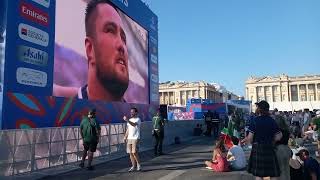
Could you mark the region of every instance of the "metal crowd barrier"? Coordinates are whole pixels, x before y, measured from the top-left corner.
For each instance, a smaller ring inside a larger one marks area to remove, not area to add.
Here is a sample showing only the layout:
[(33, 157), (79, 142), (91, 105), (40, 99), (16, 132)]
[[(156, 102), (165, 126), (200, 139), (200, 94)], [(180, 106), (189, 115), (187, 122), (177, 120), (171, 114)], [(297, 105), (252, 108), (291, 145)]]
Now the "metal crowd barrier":
[[(34, 172), (58, 166), (61, 166), (80, 161), (81, 159), (83, 149), (82, 142), (80, 135), (79, 127), (62, 127), (58, 128), (48, 128), (20, 130), (0, 130), (0, 176), (10, 176), (28, 172)], [(101, 137), (94, 157), (111, 156), (115, 153), (125, 153), (125, 144), (123, 143), (123, 139), (126, 128), (126, 123), (121, 123), (119, 124), (115, 124), (101, 125)], [(174, 137), (179, 136), (184, 139), (192, 136), (192, 130), (196, 123), (201, 122), (197, 120), (189, 120), (187, 121), (170, 121), (165, 128), (165, 139), (164, 144), (172, 144)], [(152, 148), (152, 139), (151, 132), (152, 126), (151, 122), (143, 122), (141, 129), (141, 141), (142, 149)]]

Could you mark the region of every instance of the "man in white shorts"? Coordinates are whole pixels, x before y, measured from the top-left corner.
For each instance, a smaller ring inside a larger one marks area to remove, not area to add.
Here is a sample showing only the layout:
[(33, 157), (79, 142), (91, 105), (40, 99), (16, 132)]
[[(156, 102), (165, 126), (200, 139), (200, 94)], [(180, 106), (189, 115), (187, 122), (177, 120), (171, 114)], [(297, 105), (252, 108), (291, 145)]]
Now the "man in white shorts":
[(137, 108), (131, 108), (130, 112), (131, 118), (128, 120), (126, 116), (123, 117), (124, 120), (127, 121), (127, 129), (124, 138), (124, 140), (127, 144), (127, 153), (130, 154), (130, 158), (132, 165), (132, 166), (129, 170), (129, 172), (131, 172), (135, 170), (135, 167), (137, 171), (141, 171), (141, 167), (139, 158), (138, 153), (138, 148), (140, 137), (140, 131), (141, 121), (139, 117), (138, 116), (138, 112)]

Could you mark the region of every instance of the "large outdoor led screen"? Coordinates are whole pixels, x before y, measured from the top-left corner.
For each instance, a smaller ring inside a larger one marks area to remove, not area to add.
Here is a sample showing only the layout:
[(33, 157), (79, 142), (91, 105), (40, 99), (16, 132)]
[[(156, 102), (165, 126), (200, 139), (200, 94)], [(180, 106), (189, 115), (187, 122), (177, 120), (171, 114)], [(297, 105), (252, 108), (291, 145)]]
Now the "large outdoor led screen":
[[(94, 0), (17, 0), (13, 1), (0, 1), (8, 3), (0, 8), (6, 7), (7, 11), (1, 11), (0, 16), (0, 62), (0, 108), (2, 96), (2, 119), (0, 123), (2, 129), (10, 129), (73, 126), (79, 125), (83, 116), (91, 108), (97, 109), (97, 120), (102, 124), (123, 122), (122, 116), (129, 112), (131, 107), (138, 107), (142, 121), (150, 121), (159, 103), (158, 88), (158, 39), (157, 16), (141, 1), (112, 0), (108, 1)], [(99, 2), (98, 6), (87, 7), (89, 2)]]
[[(94, 13), (90, 18), (89, 27), (94, 35), (88, 35), (93, 42), (92, 45), (86, 42), (85, 19), (85, 15), (87, 3), (81, 0), (74, 1), (56, 0), (56, 7), (55, 55), (54, 64), (54, 78), (53, 95), (64, 97), (77, 97), (81, 99), (115, 101), (121, 101), (130, 103), (149, 104), (148, 63), (148, 32), (141, 26), (118, 9), (107, 4), (99, 4)], [(126, 84), (126, 72), (128, 69), (128, 84)], [(125, 91), (123, 98), (119, 99), (123, 91)], [(117, 97), (108, 97), (115, 95)], [(123, 34), (120, 33), (123, 29)]]

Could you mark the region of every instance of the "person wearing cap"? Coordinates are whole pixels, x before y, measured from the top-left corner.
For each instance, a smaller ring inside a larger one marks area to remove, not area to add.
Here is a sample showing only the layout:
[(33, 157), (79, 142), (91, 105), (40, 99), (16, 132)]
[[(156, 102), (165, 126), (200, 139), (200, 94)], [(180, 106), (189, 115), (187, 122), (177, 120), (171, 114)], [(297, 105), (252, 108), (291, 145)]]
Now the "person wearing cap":
[(320, 167), (318, 161), (309, 156), (309, 151), (306, 149), (301, 149), (296, 155), (303, 161), (304, 177), (305, 180), (316, 180), (320, 179)]
[(247, 137), (241, 141), (244, 143), (252, 144), (252, 149), (249, 160), (248, 167), (248, 172), (256, 176), (256, 179), (262, 179), (265, 177), (270, 177), (272, 180), (280, 176), (280, 169), (277, 158), (275, 150), (275, 142), (279, 141), (282, 137), (282, 134), (279, 128), (274, 119), (271, 118), (269, 112), (269, 106), (268, 102), (264, 101), (259, 101), (261, 102), (256, 103), (257, 108), (255, 113), (258, 115), (250, 124), (248, 129), (249, 133)]
[(101, 129), (100, 125), (96, 119), (96, 111), (97, 110), (94, 109), (90, 110), (87, 117), (83, 117), (83, 118), (80, 125), (80, 133), (81, 137), (83, 140), (83, 145), (84, 149), (83, 153), (82, 160), (79, 166), (82, 168), (84, 167), (85, 160), (88, 154), (88, 170), (93, 170), (92, 162), (93, 158), (93, 155), (96, 150), (100, 135)]

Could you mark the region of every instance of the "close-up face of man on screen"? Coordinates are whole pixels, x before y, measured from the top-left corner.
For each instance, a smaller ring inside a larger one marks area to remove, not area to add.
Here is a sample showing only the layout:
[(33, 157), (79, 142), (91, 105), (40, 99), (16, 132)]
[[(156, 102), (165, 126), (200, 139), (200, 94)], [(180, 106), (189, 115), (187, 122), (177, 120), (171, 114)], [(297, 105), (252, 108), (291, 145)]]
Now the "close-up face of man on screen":
[(83, 87), (78, 92), (78, 97), (80, 98), (94, 100), (119, 101), (124, 101), (123, 96), (127, 89), (129, 82), (128, 59), (128, 52), (126, 44), (126, 35), (124, 31), (122, 21), (115, 7), (107, 0), (93, 0), (88, 3), (88, 5), (86, 9), (85, 24), (86, 33), (85, 46), (88, 63), (88, 85)]

